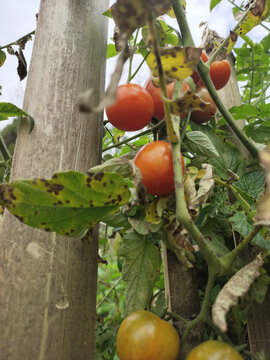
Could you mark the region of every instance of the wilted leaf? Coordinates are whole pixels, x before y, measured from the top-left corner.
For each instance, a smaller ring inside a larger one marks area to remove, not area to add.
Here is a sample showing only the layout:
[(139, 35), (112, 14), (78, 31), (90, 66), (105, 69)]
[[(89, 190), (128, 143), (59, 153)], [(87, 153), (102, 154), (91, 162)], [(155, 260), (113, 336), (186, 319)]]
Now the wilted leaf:
[(158, 198), (155, 198), (146, 209), (146, 221), (153, 224), (158, 224), (161, 222), (161, 218), (159, 214), (158, 213), (157, 205), (159, 200)]
[(193, 152), (198, 155), (201, 156), (208, 157), (206, 158), (218, 157), (219, 155), (213, 144), (207, 135), (200, 131), (193, 131), (191, 132), (187, 132), (184, 141), (184, 146), (186, 146), (188, 150), (189, 151)]
[(130, 160), (134, 158), (134, 154), (133, 153), (129, 153), (125, 155), (117, 158), (112, 158), (104, 162), (103, 164), (95, 166), (91, 168), (87, 171), (89, 175), (94, 175), (96, 174), (104, 171), (112, 173), (113, 172), (117, 173), (122, 176), (127, 177), (131, 175), (132, 169), (132, 165), (130, 164)]
[(114, 20), (117, 26), (119, 27), (121, 34), (125, 34), (129, 35), (133, 33), (133, 31), (142, 26), (143, 26), (152, 14), (157, 17), (164, 14), (168, 11), (172, 4), (172, 0), (147, 0), (149, 1), (141, 0), (118, 0), (111, 8), (111, 13)]
[(161, 259), (159, 251), (155, 244), (145, 237), (135, 233), (127, 233), (123, 238), (123, 242), (118, 251), (118, 256), (124, 257), (124, 262), (122, 274), (123, 280), (127, 282), (126, 293), (126, 300), (127, 314), (134, 310), (147, 308), (152, 295), (154, 283), (159, 279), (159, 271), (161, 264)]
[(208, 164), (202, 164), (202, 167), (205, 171), (205, 173), (201, 179), (199, 183), (199, 188), (195, 197), (193, 195), (189, 200), (189, 201), (188, 205), (189, 209), (194, 210), (200, 205), (206, 202), (206, 201), (208, 197), (212, 192), (214, 187), (214, 171), (212, 166)]
[[(202, 49), (193, 47), (181, 47), (176, 47), (162, 48), (160, 51), (161, 60), (163, 69), (166, 76), (169, 80), (175, 80), (175, 79), (180, 81), (191, 75), (196, 67), (200, 58), (201, 53)], [(152, 53), (150, 53), (147, 59), (147, 63), (154, 77), (158, 77), (158, 69), (155, 55)]]
[[(153, 20), (155, 31), (157, 37), (158, 43), (160, 47), (164, 47), (166, 42), (166, 33), (161, 24), (158, 20)], [(144, 26), (141, 30), (142, 35), (145, 45), (146, 43), (148, 47), (151, 47), (151, 43), (149, 43), (149, 30), (148, 26)]]
[(18, 65), (17, 70), (19, 77), (21, 81), (27, 76), (27, 64), (22, 50), (20, 46), (19, 51), (18, 53), (17, 51), (13, 54), (17, 56), (18, 61)]
[(119, 206), (128, 202), (130, 195), (129, 189), (123, 180), (118, 174), (100, 173), (92, 177), (87, 176), (81, 173), (73, 171), (57, 173), (50, 179), (17, 180), (9, 184), (4, 184), (0, 185), (0, 203), (5, 207), (22, 222), (33, 227), (39, 228), (59, 234), (74, 237), (82, 234), (109, 213), (116, 211)]
[(6, 53), (4, 51), (0, 50), (0, 67), (3, 65), (6, 59)]
[[(245, 35), (257, 25), (259, 24), (268, 16), (269, 12), (269, 0), (257, 0), (254, 5), (249, 11), (246, 19), (241, 25), (239, 31), (240, 35)], [(250, 5), (248, 3), (247, 7)]]
[(218, 328), (223, 332), (227, 331), (226, 315), (229, 311), (232, 306), (237, 305), (239, 296), (240, 297), (245, 295), (256, 278), (260, 276), (259, 268), (263, 265), (264, 262), (261, 256), (262, 255), (258, 255), (255, 260), (247, 265), (241, 269), (227, 282), (218, 295), (214, 304), (212, 308), (212, 315), (213, 321)]

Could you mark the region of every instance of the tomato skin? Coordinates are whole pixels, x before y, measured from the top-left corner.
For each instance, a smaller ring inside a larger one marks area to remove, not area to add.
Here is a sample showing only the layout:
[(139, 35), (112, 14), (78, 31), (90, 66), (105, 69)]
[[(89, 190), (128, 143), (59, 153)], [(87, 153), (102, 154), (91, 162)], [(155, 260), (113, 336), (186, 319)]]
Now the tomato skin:
[(217, 108), (213, 100), (208, 92), (206, 88), (202, 87), (197, 91), (197, 95), (199, 95), (205, 102), (209, 102), (211, 105), (212, 106), (208, 109), (203, 111), (195, 110), (191, 112), (191, 120), (196, 123), (199, 124), (205, 123), (209, 121), (216, 112)]
[(180, 341), (176, 330), (167, 322), (150, 312), (142, 310), (138, 310), (127, 316), (121, 324), (117, 336), (117, 352), (120, 360), (175, 360), (179, 349)]
[(230, 63), (226, 60), (221, 60), (223, 61), (215, 61), (211, 64), (210, 69), (210, 76), (213, 83), (217, 91), (218, 90), (222, 88), (226, 85), (229, 80), (231, 73)]
[(116, 95), (117, 99), (116, 103), (106, 108), (106, 111), (109, 122), (115, 127), (120, 130), (127, 131), (136, 131), (141, 129), (148, 124), (151, 120), (153, 116), (154, 112), (154, 104), (152, 98), (146, 90), (142, 87), (136, 84), (125, 84), (118, 87)]
[[(134, 160), (135, 165), (139, 168), (142, 174), (142, 179), (143, 183), (147, 190), (149, 194), (156, 195), (167, 195), (174, 191), (174, 178), (173, 163), (171, 149), (171, 145), (164, 141), (155, 141), (146, 145), (140, 149), (136, 156)], [(182, 163), (183, 174), (184, 174), (185, 168), (184, 159), (180, 153), (181, 164)]]
[(239, 353), (233, 349), (230, 345), (226, 343), (222, 343), (214, 340), (211, 340), (204, 342), (193, 349), (188, 355), (186, 359), (187, 360), (243, 360), (243, 359)]
[[(145, 90), (146, 89), (148, 91), (152, 98), (154, 103), (154, 115), (156, 119), (161, 120), (163, 119), (165, 115), (164, 112), (164, 108), (161, 96), (161, 89), (153, 84), (152, 80), (151, 79), (147, 82)], [(175, 85), (175, 82), (173, 82), (169, 84), (168, 83), (167, 88), (168, 98), (171, 99), (172, 97)]]

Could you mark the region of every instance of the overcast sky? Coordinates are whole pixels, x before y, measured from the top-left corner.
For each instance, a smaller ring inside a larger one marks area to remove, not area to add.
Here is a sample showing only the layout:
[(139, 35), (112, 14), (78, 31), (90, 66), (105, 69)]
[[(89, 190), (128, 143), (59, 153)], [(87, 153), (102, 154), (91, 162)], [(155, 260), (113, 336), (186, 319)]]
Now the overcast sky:
[[(0, 0), (0, 44), (2, 46), (14, 41), (35, 29), (36, 23), (36, 15), (39, 10), (40, 0)], [(186, 0), (187, 4), (187, 16), (189, 24), (192, 24), (191, 29), (196, 45), (200, 46), (202, 30), (198, 25), (203, 21), (207, 21), (211, 29), (216, 30), (220, 36), (226, 36), (235, 23), (232, 14), (232, 6), (228, 2), (224, 0), (210, 13), (209, 8), (210, 0)], [(20, 107), (22, 107), (24, 91), (26, 84), (27, 78), (20, 82), (17, 72), (17, 60), (15, 56), (7, 55), (7, 59), (4, 65), (0, 69), (0, 85), (2, 85), (2, 95), (0, 98), (0, 102), (10, 102)], [(266, 34), (263, 28), (258, 26), (250, 34), (255, 41), (260, 41)], [(30, 64), (31, 53), (33, 43), (28, 41), (25, 51), (25, 55), (28, 65)], [(115, 59), (110, 59), (107, 64), (107, 85), (114, 66)], [(147, 77), (147, 69), (146, 72), (141, 73), (133, 81), (143, 85)], [(110, 18), (109, 23), (109, 37), (112, 37), (113, 26), (113, 22)], [(122, 82), (127, 78), (124, 75)], [(2, 123), (1, 125), (7, 125)]]

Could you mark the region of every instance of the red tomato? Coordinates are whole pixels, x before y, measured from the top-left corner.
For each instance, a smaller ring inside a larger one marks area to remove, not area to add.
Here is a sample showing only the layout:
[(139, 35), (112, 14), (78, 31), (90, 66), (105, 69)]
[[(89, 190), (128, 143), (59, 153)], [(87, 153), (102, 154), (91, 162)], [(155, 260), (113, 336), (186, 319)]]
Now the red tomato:
[(152, 313), (147, 311), (140, 310), (132, 313), (127, 317), (124, 320), (121, 324), (117, 336), (117, 352), (120, 360), (176, 360), (180, 343), (177, 332), (172, 325)]
[(205, 102), (209, 102), (211, 105), (209, 109), (203, 111), (195, 110), (191, 112), (191, 117), (190, 119), (194, 122), (200, 124), (208, 122), (216, 112), (217, 109), (215, 104), (213, 100), (208, 92), (206, 88), (202, 87), (198, 90), (197, 95), (201, 96), (201, 99), (205, 101)]
[(226, 85), (229, 80), (231, 74), (231, 70), (229, 62), (227, 60), (223, 60), (221, 61), (215, 61), (211, 64), (210, 69), (210, 76), (213, 83), (216, 89), (218, 90), (222, 88)]
[[(171, 145), (164, 141), (154, 141), (144, 146), (137, 154), (134, 160), (135, 164), (140, 170), (142, 174), (142, 180), (144, 185), (149, 193), (153, 195), (167, 195), (174, 191), (174, 178), (173, 163), (171, 151)], [(181, 160), (183, 175), (184, 175), (185, 167), (184, 160), (181, 154), (180, 155)]]
[[(154, 115), (156, 119), (161, 120), (164, 118), (164, 109), (163, 102), (161, 96), (161, 89), (153, 84), (152, 80), (151, 79), (147, 82), (146, 89), (152, 97), (154, 104)], [(168, 98), (171, 99), (172, 97), (175, 85), (175, 82), (168, 84), (167, 87)]]
[(125, 131), (136, 131), (141, 129), (148, 124), (151, 120), (153, 116), (154, 112), (154, 104), (152, 98), (146, 90), (142, 87), (136, 84), (126, 84), (124, 85), (120, 85), (117, 90), (117, 99), (116, 103), (106, 108), (106, 111), (109, 122), (118, 129)]
[[(196, 71), (194, 71), (192, 75), (191, 75), (193, 79), (196, 86), (196, 87), (203, 86), (204, 86), (204, 83), (200, 77), (199, 73)], [(201, 56), (201, 60), (202, 58), (203, 62), (207, 62), (208, 58), (209, 57), (205, 54), (207, 53), (202, 52)]]
[(186, 360), (243, 360), (243, 359), (240, 354), (236, 351), (229, 345), (226, 343), (222, 343), (217, 341), (211, 340), (204, 342), (192, 350), (187, 357)]

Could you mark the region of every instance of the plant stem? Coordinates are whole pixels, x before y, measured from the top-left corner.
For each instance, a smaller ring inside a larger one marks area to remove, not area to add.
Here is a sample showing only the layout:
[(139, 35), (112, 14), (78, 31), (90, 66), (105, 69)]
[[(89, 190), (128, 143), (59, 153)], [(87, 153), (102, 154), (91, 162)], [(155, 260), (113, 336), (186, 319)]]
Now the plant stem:
[(0, 133), (0, 151), (5, 161), (7, 162), (11, 157), (3, 139), (2, 135)]
[(211, 291), (214, 285), (214, 284), (216, 277), (216, 270), (217, 269), (208, 267), (209, 274), (208, 275), (208, 281), (206, 286), (205, 293), (200, 313), (194, 320), (189, 322), (186, 327), (182, 337), (182, 342), (184, 342), (190, 330), (200, 323), (203, 322), (207, 323), (208, 319), (208, 312), (210, 297)]
[(146, 60), (150, 53), (151, 52), (148, 52), (143, 59), (133, 74), (129, 76), (128, 81), (129, 82), (135, 77), (142, 66)]
[(167, 311), (166, 314), (170, 315), (171, 317), (183, 322), (183, 323), (188, 324), (190, 321), (175, 313)]
[(100, 309), (99, 308), (109, 296), (119, 283), (122, 279), (122, 277), (120, 277), (113, 285), (108, 292), (99, 302), (96, 307), (96, 310)]
[(0, 47), (0, 50), (7, 48), (13, 45), (17, 45), (23, 40), (29, 37), (30, 36), (35, 34), (35, 30), (34, 30), (29, 33), (25, 35), (17, 40), (6, 45)]
[(253, 212), (248, 203), (239, 193), (233, 185), (227, 183), (216, 177), (215, 178), (215, 182), (220, 185), (224, 187), (225, 187), (231, 191), (240, 204), (242, 208), (245, 212), (250, 218), (253, 216)]
[[(209, 73), (209, 65), (207, 62), (206, 64), (200, 59), (197, 69), (203, 81), (211, 96), (218, 108), (220, 112), (240, 140), (245, 146), (252, 156), (258, 158), (258, 151), (255, 145), (240, 129), (237, 125), (235, 120), (232, 116), (229, 111), (224, 105), (219, 96), (211, 80)], [(194, 46), (194, 42), (186, 19), (184, 10), (179, 0), (174, 0), (173, 6), (176, 17), (182, 34), (183, 40), (185, 46)], [(220, 46), (215, 53), (218, 51), (221, 51), (221, 47), (225, 45), (224, 41)]]
[(122, 145), (126, 144), (132, 140), (136, 139), (137, 138), (141, 137), (148, 134), (161, 127), (165, 122), (164, 120), (163, 120), (158, 123), (159, 124), (154, 125), (151, 129), (148, 129), (127, 139), (120, 141), (122, 142), (117, 142), (117, 143), (107, 147), (101, 151), (104, 152), (113, 148), (116, 148)]
[(184, 124), (181, 130), (181, 142), (182, 142), (186, 134), (186, 130), (189, 123), (190, 122), (191, 112), (189, 111), (184, 122)]
[(250, 233), (250, 234), (245, 237), (231, 252), (225, 255), (221, 258), (221, 262), (223, 266), (225, 271), (231, 269), (234, 262), (239, 253), (247, 246), (258, 233), (263, 227), (264, 226), (256, 226)]
[(252, 52), (251, 63), (252, 63), (251, 70), (251, 74), (250, 87), (249, 100), (249, 104), (251, 104), (252, 98), (252, 94), (254, 79), (254, 52), (253, 48), (251, 48)]
[[(128, 78), (127, 82), (129, 82), (131, 77), (132, 70), (132, 66), (133, 58), (134, 54), (132, 54), (129, 59), (129, 65)], [(136, 44), (139, 32), (139, 29), (137, 29), (134, 40), (133, 45), (135, 46)]]

